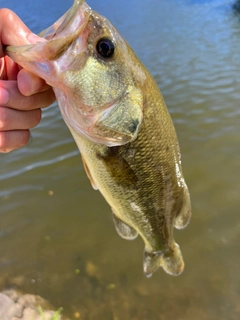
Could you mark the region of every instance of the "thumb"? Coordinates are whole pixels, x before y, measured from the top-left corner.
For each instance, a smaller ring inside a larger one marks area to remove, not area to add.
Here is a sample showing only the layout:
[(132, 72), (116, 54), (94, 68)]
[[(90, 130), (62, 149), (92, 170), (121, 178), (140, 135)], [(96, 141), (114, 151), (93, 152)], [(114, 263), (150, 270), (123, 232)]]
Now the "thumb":
[(26, 45), (37, 42), (38, 41), (43, 41), (43, 39), (37, 36), (31, 32), (31, 31), (13, 11), (3, 8), (5, 9), (0, 9), (0, 57), (4, 56), (4, 52), (3, 47), (7, 45), (13, 45), (15, 46)]

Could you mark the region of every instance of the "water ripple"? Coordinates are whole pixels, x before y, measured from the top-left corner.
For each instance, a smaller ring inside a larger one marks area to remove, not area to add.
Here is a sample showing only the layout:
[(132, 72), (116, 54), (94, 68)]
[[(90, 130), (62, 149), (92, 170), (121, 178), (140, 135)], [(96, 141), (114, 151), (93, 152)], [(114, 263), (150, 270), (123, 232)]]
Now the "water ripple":
[(79, 155), (79, 151), (77, 149), (73, 151), (56, 157), (48, 160), (43, 160), (39, 162), (36, 162), (19, 169), (0, 175), (0, 180), (5, 180), (22, 174), (28, 171), (30, 171), (40, 167), (48, 166), (75, 156)]
[(11, 227), (6, 228), (3, 230), (1, 231), (0, 229), (0, 238), (3, 238), (16, 231), (24, 227), (28, 224), (30, 223), (30, 221), (26, 219), (24, 220), (23, 220), (19, 223), (11, 226)]

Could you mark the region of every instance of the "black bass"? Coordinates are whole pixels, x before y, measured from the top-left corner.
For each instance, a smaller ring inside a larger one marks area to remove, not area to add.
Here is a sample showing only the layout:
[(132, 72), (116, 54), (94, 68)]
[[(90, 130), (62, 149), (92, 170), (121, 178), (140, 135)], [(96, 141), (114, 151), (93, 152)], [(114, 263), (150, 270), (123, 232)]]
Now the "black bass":
[(125, 40), (110, 22), (89, 7), (84, 0), (75, 0), (73, 6), (53, 25), (39, 35), (46, 40), (33, 45), (18, 47), (7, 47), (6, 52), (18, 64), (46, 80), (54, 89), (62, 115), (74, 138), (81, 153), (85, 169), (94, 189), (98, 189), (112, 208), (114, 225), (119, 235), (126, 239), (135, 239), (139, 233), (145, 244), (143, 268), (146, 276), (150, 276), (160, 265), (168, 274), (177, 275), (183, 271), (184, 264), (179, 246), (174, 241), (173, 228), (182, 229), (189, 222), (191, 211), (189, 192), (182, 173), (179, 146), (175, 130), (161, 94), (153, 78), (138, 59)]

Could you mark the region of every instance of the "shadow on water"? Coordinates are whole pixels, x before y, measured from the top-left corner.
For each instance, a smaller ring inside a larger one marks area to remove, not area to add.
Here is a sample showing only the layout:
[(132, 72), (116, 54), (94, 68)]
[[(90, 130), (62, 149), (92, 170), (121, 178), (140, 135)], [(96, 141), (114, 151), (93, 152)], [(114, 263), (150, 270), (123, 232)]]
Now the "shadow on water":
[(233, 3), (232, 7), (234, 14), (236, 14), (240, 19), (240, 1), (238, 0), (237, 0)]
[[(143, 244), (140, 238), (130, 243), (121, 239), (115, 233), (109, 208), (99, 193), (92, 189), (83, 169), (78, 151), (60, 115), (56, 104), (45, 110), (42, 123), (32, 131), (33, 139), (28, 147), (10, 154), (1, 155), (0, 182), (0, 235), (1, 239), (0, 254), (0, 287), (15, 286), (26, 292), (38, 294), (51, 301), (56, 307), (63, 306), (66, 314), (73, 318), (80, 314), (80, 319), (120, 319), (142, 320), (149, 319), (204, 320), (239, 320), (240, 308), (239, 296), (240, 288), (239, 264), (240, 222), (239, 218), (240, 162), (239, 108), (240, 94), (240, 25), (238, 17), (231, 8), (237, 3), (233, 1), (208, 1), (152, 0), (151, 5), (145, 0), (129, 2), (97, 1), (91, 0), (89, 4), (112, 21), (131, 44), (135, 51), (156, 79), (163, 93), (177, 130), (181, 148), (185, 177), (190, 189), (194, 215), (186, 230), (175, 231), (176, 240), (180, 244), (185, 259), (186, 269), (180, 277), (170, 277), (160, 270), (150, 279), (145, 279), (142, 273), (142, 258)], [(53, 22), (71, 5), (71, 1), (52, 1), (50, 6), (46, 0), (33, 2), (9, 0), (7, 5), (19, 14), (29, 27), (38, 32)]]
[(238, 0), (236, 0), (233, 4), (232, 6), (234, 11), (237, 13), (240, 13), (240, 1)]

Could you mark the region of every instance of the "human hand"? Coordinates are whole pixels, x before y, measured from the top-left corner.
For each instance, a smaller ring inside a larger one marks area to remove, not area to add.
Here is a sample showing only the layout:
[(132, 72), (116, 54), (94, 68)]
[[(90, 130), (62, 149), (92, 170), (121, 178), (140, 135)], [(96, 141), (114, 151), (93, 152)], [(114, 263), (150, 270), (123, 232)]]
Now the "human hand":
[(38, 41), (42, 41), (42, 39), (33, 34), (25, 25), (16, 14), (7, 9), (0, 9), (0, 152), (8, 152), (20, 148), (28, 143), (30, 136), (30, 129), (38, 124), (41, 118), (41, 109), (49, 105), (54, 102), (55, 96), (51, 87), (46, 84), (44, 80), (28, 72), (20, 67), (4, 54), (4, 46), (9, 45), (27, 45)]

